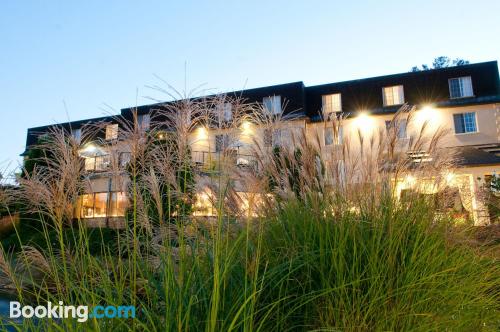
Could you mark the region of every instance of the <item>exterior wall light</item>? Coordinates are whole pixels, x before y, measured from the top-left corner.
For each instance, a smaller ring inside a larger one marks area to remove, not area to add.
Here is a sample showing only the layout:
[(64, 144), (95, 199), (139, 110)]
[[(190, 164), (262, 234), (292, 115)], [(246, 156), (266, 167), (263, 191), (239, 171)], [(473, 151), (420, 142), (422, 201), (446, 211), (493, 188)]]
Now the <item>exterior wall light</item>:
[(205, 127), (199, 127), (197, 130), (197, 136), (198, 140), (204, 140), (208, 139), (208, 129)]
[(439, 112), (431, 105), (424, 105), (416, 114), (416, 121), (417, 119), (419, 125), (423, 125), (426, 124), (434, 128), (440, 124), (441, 122), (441, 116)]
[(370, 117), (368, 112), (366, 111), (360, 111), (358, 115), (354, 120), (355, 125), (361, 132), (365, 133), (369, 133), (373, 130), (375, 123), (374, 118)]

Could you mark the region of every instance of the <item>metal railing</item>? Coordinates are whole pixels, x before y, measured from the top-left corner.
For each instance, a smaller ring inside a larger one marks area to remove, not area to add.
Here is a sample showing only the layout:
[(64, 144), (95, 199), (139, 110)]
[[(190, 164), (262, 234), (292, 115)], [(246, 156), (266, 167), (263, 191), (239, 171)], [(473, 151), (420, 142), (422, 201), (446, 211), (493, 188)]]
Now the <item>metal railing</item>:
[(192, 160), (195, 165), (200, 168), (207, 171), (215, 171), (221, 169), (219, 168), (225, 164), (228, 165), (234, 165), (239, 167), (243, 169), (256, 169), (258, 164), (255, 156), (248, 154), (241, 153), (236, 149), (223, 152), (199, 151), (192, 151)]
[[(111, 155), (107, 154), (108, 155), (103, 155), (91, 157), (87, 157), (83, 158), (84, 162), (84, 170), (87, 172), (103, 172), (111, 170), (113, 164), (113, 160)], [(130, 152), (121, 152), (118, 157), (118, 163), (119, 169), (124, 169), (130, 160)]]

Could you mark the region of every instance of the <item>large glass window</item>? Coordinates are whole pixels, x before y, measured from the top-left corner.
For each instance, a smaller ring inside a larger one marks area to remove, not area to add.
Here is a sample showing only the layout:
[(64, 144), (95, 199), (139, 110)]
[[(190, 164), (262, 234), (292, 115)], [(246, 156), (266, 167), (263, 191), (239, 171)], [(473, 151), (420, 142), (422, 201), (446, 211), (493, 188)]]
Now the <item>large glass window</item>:
[(125, 192), (113, 192), (109, 193), (106, 192), (102, 193), (85, 194), (80, 196), (78, 206), (80, 218), (93, 218), (116, 217), (124, 216), (128, 203), (127, 197)]
[(114, 192), (110, 193), (110, 200), (109, 211), (108, 215), (111, 217), (118, 217), (125, 216), (125, 212), (127, 207), (127, 203), (128, 203), (126, 195), (124, 192)]
[(95, 193), (94, 204), (94, 217), (97, 218), (102, 217), (106, 217), (107, 205), (108, 193)]
[(384, 87), (383, 90), (383, 102), (384, 106), (400, 105), (404, 103), (404, 94), (403, 85), (398, 85), (396, 86)]
[(465, 76), (467, 77), (462, 77), (449, 79), (449, 86), (450, 98), (452, 99), (457, 98), (472, 97), (473, 95), (473, 91), (471, 77), (469, 76)]
[(467, 112), (469, 113), (464, 113), (454, 114), (453, 116), (454, 120), (455, 132), (456, 134), (469, 133), (477, 132), (476, 116), (476, 112)]
[(81, 196), (80, 218), (92, 218), (93, 216), (94, 195), (95, 194), (85, 194)]

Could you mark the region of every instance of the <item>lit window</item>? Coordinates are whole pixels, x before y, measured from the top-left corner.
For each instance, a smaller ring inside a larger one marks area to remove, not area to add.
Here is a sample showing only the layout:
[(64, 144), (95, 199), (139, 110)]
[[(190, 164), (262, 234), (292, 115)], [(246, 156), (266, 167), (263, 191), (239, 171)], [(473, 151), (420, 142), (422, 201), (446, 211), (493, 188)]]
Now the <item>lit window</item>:
[(108, 193), (95, 193), (94, 204), (94, 218), (106, 217), (107, 207)]
[(111, 193), (110, 194), (110, 200), (109, 211), (108, 216), (113, 217), (120, 217), (125, 216), (125, 214), (127, 207), (128, 202), (126, 194), (123, 192), (113, 192)]
[(473, 95), (473, 91), (471, 77), (467, 76), (465, 77), (453, 78), (448, 80), (449, 86), (450, 98), (452, 99), (457, 98), (472, 97)]
[(118, 135), (118, 124), (112, 124), (106, 126), (105, 138), (106, 140), (110, 140), (117, 139)]
[(281, 96), (270, 96), (272, 97), (267, 97), (263, 98), (263, 100), (264, 108), (269, 112), (274, 115), (280, 114), (282, 112), (281, 105)]
[(388, 134), (390, 135), (392, 130), (396, 130), (397, 136), (397, 138), (401, 139), (405, 139), (408, 138), (407, 133), (407, 122), (406, 118), (401, 120), (395, 121), (385, 121), (386, 129)]
[(327, 127), (325, 128), (324, 137), (324, 142), (325, 146), (329, 146), (334, 144), (338, 145), (342, 144), (343, 128), (341, 127), (338, 128), (338, 132), (336, 134), (336, 138), (335, 135), (334, 131), (332, 127)]
[(150, 129), (150, 123), (151, 119), (150, 114), (144, 114), (142, 115), (138, 115), (138, 124), (141, 129), (146, 131)]
[(94, 198), (94, 194), (85, 194), (80, 197), (80, 217), (83, 218), (92, 218), (93, 216)]
[(229, 135), (225, 134), (215, 135), (215, 144), (216, 152), (221, 152), (229, 146)]
[(88, 157), (90, 158), (85, 158), (85, 163), (84, 167), (85, 171), (94, 171), (95, 169), (95, 161), (96, 161), (94, 157)]
[(476, 113), (474, 112), (467, 112), (469, 113), (465, 113), (453, 114), (454, 123), (455, 129), (455, 134), (470, 133), (477, 132), (476, 117)]
[(323, 112), (326, 117), (332, 113), (340, 112), (342, 111), (341, 100), (341, 94), (339, 93), (334, 93), (336, 94), (323, 95), (322, 98), (322, 102)]
[(404, 103), (404, 94), (403, 85), (398, 85), (396, 86), (384, 87), (383, 90), (383, 102), (384, 106), (400, 105)]
[(81, 129), (72, 129), (71, 134), (74, 139), (77, 143), (80, 143), (81, 141), (81, 136), (82, 132)]

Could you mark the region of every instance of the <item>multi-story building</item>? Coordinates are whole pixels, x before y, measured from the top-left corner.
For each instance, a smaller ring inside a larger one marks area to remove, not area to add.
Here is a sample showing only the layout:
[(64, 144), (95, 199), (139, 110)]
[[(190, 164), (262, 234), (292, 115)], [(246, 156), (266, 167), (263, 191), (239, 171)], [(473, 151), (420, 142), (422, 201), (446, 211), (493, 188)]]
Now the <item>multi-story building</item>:
[[(441, 147), (453, 149), (458, 157), (454, 176), (459, 177), (462, 184), (459, 192), (470, 197), (463, 202), (467, 210), (477, 224), (488, 221), (488, 212), (477, 193), (489, 177), (500, 171), (500, 84), (497, 61), (460, 66), (384, 76), (306, 87), (302, 82), (298, 82), (226, 93), (230, 96), (243, 97), (247, 103), (259, 103), (271, 113), (284, 115), (286, 120), (271, 132), (261, 128), (244, 128), (237, 153), (236, 163), (246, 166), (249, 162), (246, 150), (257, 136), (268, 146), (283, 144), (295, 130), (319, 133), (321, 146), (326, 151), (338, 144), (340, 140), (346, 140), (362, 133), (369, 134), (389, 127), (395, 113), (404, 105), (415, 106), (415, 121), (426, 122), (430, 128), (444, 128), (448, 132), (441, 142)], [(80, 153), (85, 160), (85, 169), (93, 173), (92, 183), (82, 200), (78, 217), (87, 220), (90, 225), (118, 226), (124, 214), (126, 199), (123, 184), (115, 184), (105, 172), (112, 160), (106, 152), (94, 145), (85, 149)], [(225, 139), (224, 131), (198, 128), (197, 139), (192, 141), (191, 150), (196, 163), (202, 164), (207, 162), (207, 156), (219, 153)], [(89, 123), (104, 122), (108, 123), (100, 138), (104, 140), (116, 139), (121, 128), (116, 116), (107, 117), (57, 124), (72, 133), (75, 138), (80, 138), (82, 126)], [(147, 130), (153, 114), (165, 104), (154, 104), (122, 109), (119, 117), (131, 120), (136, 110), (139, 121)], [(51, 126), (28, 128), (27, 149), (36, 143), (39, 136), (48, 131)], [(334, 135), (332, 125), (325, 121), (333, 114), (344, 117), (340, 133)], [(404, 142), (414, 129), (407, 125), (403, 117), (397, 136)], [(124, 150), (117, 162), (122, 165), (126, 164), (128, 156)], [(228, 120), (232, 117), (230, 105), (223, 113)], [(425, 151), (416, 151), (416, 158), (424, 158)], [(409, 184), (402, 183), (402, 190)]]

